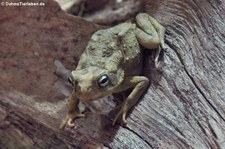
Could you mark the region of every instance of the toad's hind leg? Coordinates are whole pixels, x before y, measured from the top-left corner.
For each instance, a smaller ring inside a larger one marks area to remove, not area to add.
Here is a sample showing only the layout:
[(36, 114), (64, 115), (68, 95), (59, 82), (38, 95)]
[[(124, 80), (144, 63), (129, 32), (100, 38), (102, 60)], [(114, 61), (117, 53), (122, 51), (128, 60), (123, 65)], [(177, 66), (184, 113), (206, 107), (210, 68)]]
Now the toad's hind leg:
[(123, 91), (129, 88), (130, 88), (134, 87), (133, 91), (130, 94), (124, 101), (121, 106), (121, 108), (120, 110), (115, 117), (112, 124), (114, 126), (119, 117), (122, 116), (122, 121), (124, 124), (127, 123), (126, 118), (127, 113), (137, 102), (147, 87), (149, 83), (149, 79), (143, 76), (135, 76), (131, 77), (127, 77), (121, 85), (119, 85), (117, 91)]
[(139, 43), (144, 47), (148, 49), (153, 49), (158, 48), (157, 55), (156, 53), (155, 59), (156, 65), (158, 62), (159, 56), (161, 49), (166, 49), (164, 38), (165, 34), (165, 28), (156, 20), (152, 17), (145, 13), (141, 13), (136, 16), (136, 22), (137, 26), (136, 31), (136, 36)]

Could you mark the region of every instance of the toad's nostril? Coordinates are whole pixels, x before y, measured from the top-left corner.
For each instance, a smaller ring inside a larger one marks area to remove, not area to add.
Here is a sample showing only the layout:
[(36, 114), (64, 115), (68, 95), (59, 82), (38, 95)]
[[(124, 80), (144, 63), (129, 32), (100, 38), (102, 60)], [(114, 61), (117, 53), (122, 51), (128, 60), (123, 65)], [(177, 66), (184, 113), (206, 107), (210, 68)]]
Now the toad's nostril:
[(82, 88), (80, 91), (84, 93), (90, 93), (91, 92), (91, 88), (89, 87), (84, 87), (86, 88)]
[(90, 92), (91, 91), (91, 87), (89, 87), (88, 89), (87, 87), (87, 92)]

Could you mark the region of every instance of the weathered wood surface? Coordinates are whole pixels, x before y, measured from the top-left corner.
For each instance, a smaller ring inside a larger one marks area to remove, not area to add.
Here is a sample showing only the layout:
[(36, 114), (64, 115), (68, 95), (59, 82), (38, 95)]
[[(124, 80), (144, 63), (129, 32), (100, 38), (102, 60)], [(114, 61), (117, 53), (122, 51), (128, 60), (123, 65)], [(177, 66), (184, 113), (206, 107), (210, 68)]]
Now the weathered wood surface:
[[(76, 119), (76, 128), (59, 131), (58, 127), (66, 111), (66, 104), (65, 95), (57, 89), (55, 83), (60, 80), (55, 74), (54, 58), (60, 59), (67, 68), (73, 69), (92, 32), (101, 28), (101, 27), (74, 17), (66, 15), (54, 1), (41, 0), (46, 3), (46, 7), (0, 7), (0, 109), (0, 148), (4, 149), (25, 148), (98, 148), (179, 148), (194, 148), (198, 149), (211, 148), (225, 148), (225, 39), (225, 2), (217, 0), (212, 1), (202, 0), (162, 0), (158, 1), (146, 0), (146, 11), (160, 21), (167, 29), (166, 42), (169, 50), (164, 52), (161, 67), (157, 70), (153, 67), (151, 51), (146, 59), (145, 73), (151, 80), (151, 84), (146, 93), (128, 117), (128, 125), (111, 127), (112, 117), (100, 114), (101, 109), (95, 113), (87, 112), (87, 119)], [(75, 50), (75, 63), (72, 61), (72, 50)]]

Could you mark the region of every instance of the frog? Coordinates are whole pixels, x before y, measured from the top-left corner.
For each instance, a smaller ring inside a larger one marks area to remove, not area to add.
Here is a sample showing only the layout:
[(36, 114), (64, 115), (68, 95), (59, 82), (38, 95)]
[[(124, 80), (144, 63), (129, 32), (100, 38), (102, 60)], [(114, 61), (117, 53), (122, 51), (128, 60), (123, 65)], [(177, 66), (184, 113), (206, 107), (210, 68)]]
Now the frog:
[[(121, 103), (119, 111), (115, 116), (112, 122), (113, 127), (121, 118), (123, 124), (127, 124), (127, 114), (130, 109), (134, 107), (149, 85), (150, 80), (146, 77), (141, 75), (143, 64), (143, 50), (148, 49), (166, 49), (164, 38), (166, 29), (155, 19), (146, 13), (140, 13), (136, 15), (135, 20), (122, 23), (113, 27), (96, 31), (91, 37), (84, 51), (81, 56), (76, 69), (71, 72), (71, 76), (67, 79), (73, 87), (72, 94), (68, 103), (68, 112), (65, 119), (61, 125), (60, 130), (66, 126), (71, 127), (75, 126), (74, 120), (77, 118), (82, 118), (87, 116), (79, 109), (78, 105), (80, 101), (92, 101), (111, 94), (120, 93), (132, 88), (132, 90), (125, 100)], [(155, 57), (155, 62), (157, 63), (160, 51)]]

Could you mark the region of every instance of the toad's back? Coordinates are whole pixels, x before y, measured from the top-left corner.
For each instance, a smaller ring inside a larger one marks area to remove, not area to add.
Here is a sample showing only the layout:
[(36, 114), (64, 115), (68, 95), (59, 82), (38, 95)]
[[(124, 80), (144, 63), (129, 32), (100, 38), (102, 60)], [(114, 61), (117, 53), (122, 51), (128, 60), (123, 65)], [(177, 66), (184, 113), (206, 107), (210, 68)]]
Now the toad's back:
[(79, 63), (77, 69), (82, 69), (94, 66), (98, 67), (101, 69), (106, 69), (111, 71), (115, 71), (121, 67), (124, 71), (126, 76), (131, 75), (135, 75), (140, 74), (142, 67), (142, 52), (138, 42), (135, 35), (135, 30), (136, 26), (134, 24), (130, 23), (123, 23), (112, 28), (101, 30), (92, 35), (92, 36), (85, 51), (82, 55)]

